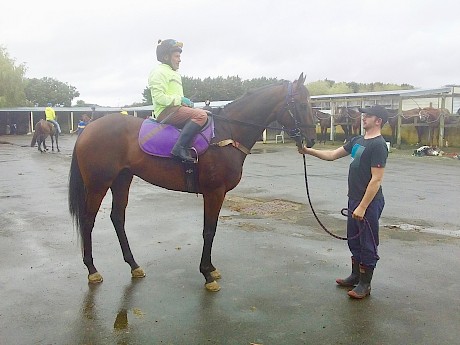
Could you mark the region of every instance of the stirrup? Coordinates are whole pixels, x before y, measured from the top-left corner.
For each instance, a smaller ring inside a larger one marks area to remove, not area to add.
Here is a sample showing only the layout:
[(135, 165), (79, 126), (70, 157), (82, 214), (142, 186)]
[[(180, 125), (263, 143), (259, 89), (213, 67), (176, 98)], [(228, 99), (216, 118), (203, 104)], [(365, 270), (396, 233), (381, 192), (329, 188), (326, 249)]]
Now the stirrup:
[[(173, 152), (174, 150), (171, 152), (172, 158), (176, 160), (180, 160), (183, 163), (189, 163), (194, 164), (198, 163), (198, 154), (195, 148), (192, 147), (196, 154), (196, 158), (195, 158), (190, 155), (184, 156), (185, 155), (175, 154)], [(188, 154), (188, 150), (182, 147), (179, 153), (182, 153), (187, 152)]]

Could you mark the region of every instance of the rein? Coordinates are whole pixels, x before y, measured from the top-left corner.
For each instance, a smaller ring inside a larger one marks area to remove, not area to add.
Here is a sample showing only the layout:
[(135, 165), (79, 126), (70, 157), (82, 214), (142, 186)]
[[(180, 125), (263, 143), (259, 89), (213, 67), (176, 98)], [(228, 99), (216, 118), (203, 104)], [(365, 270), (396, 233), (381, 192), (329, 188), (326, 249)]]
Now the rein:
[[(208, 113), (211, 117), (219, 119), (229, 123), (240, 124), (246, 126), (260, 128), (264, 129), (281, 130), (286, 130), (285, 126), (279, 127), (268, 126), (247, 122), (243, 121), (234, 119), (230, 119), (224, 116), (212, 113), (213, 112), (208, 112)], [(316, 125), (303, 125), (299, 124), (298, 127), (301, 128), (316, 128)]]
[[(318, 223), (325, 232), (331, 236), (337, 239), (344, 240), (352, 240), (358, 238), (361, 234), (365, 225), (359, 227), (359, 232), (355, 235), (349, 238), (347, 237), (342, 237), (335, 234), (326, 228), (317, 215), (312, 204), (310, 195), (308, 182), (307, 167), (305, 154), (303, 154), (304, 172), (304, 177), (306, 189), (306, 193), (309, 204), (313, 214)], [(346, 208), (342, 208), (341, 213), (343, 216), (348, 217), (348, 212), (352, 211)], [(371, 228), (366, 218), (364, 218), (364, 222)]]
[[(301, 142), (302, 138), (301, 128), (316, 128), (316, 124), (308, 125), (303, 125), (299, 123), (297, 105), (294, 96), (296, 95), (293, 89), (293, 83), (289, 81), (287, 86), (288, 90), (285, 99), (285, 103), (281, 110), (279, 115), (283, 115), (287, 111), (294, 121), (295, 126), (296, 127), (288, 130), (285, 126), (279, 127), (268, 126), (234, 119), (230, 119), (224, 116), (208, 112), (211, 117), (230, 123), (262, 129), (269, 129), (281, 131), (286, 131), (292, 139), (299, 143)], [(245, 153), (248, 154), (249, 150), (240, 144), (232, 139), (228, 139), (217, 143), (217, 146), (225, 146), (231, 144)], [(278, 115), (276, 117), (278, 120)]]
[[(379, 258), (377, 250), (377, 246), (375, 240), (371, 227), (366, 217), (363, 217), (363, 220), (359, 226), (359, 230), (357, 234), (351, 237), (342, 237), (335, 234), (326, 228), (317, 215), (312, 204), (309, 191), (309, 190), (306, 159), (305, 154), (303, 154), (304, 170), (305, 184), (306, 188), (306, 192), (309, 204), (313, 214), (318, 223), (325, 232), (331, 236), (337, 239), (344, 240), (353, 240), (360, 237), (367, 224), (367, 226), (371, 234), (375, 253), (377, 259)], [(341, 214), (346, 217), (349, 217), (349, 212), (354, 212), (347, 208), (341, 208)]]

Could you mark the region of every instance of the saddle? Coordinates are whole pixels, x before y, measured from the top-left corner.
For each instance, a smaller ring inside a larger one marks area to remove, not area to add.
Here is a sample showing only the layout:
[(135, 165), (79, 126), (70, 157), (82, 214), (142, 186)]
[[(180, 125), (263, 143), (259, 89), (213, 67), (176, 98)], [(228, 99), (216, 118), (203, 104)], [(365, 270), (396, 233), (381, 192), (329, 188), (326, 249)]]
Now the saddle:
[[(147, 119), (143, 121), (140, 129), (138, 139), (140, 147), (147, 154), (155, 156), (172, 158), (171, 151), (180, 136), (180, 130), (176, 127), (172, 125), (160, 123), (153, 119)], [(192, 156), (197, 157), (205, 152), (208, 148), (212, 139), (215, 136), (214, 131), (214, 120), (209, 116), (206, 125), (202, 128), (201, 132), (196, 135), (192, 142)]]
[[(147, 119), (143, 121), (140, 129), (138, 139), (140, 147), (145, 153), (155, 156), (172, 158), (171, 152), (180, 135), (180, 131), (176, 126), (160, 123), (153, 119)], [(214, 122), (212, 117), (208, 117), (206, 125), (202, 128), (201, 132), (196, 135), (192, 142), (192, 157), (198, 158), (198, 156), (204, 153), (208, 148), (212, 139), (215, 135), (214, 130)], [(185, 178), (186, 191), (192, 193), (198, 193), (199, 189), (198, 176), (198, 164), (192, 163), (183, 163), (184, 174)]]

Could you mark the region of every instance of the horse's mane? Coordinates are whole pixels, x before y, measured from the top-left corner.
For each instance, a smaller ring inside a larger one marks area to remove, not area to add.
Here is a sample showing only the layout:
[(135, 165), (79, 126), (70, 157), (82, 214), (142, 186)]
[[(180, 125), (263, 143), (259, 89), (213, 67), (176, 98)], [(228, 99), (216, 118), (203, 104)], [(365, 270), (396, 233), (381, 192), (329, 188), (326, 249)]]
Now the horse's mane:
[[(313, 109), (313, 111), (316, 117), (320, 120), (327, 120), (325, 119), (329, 120), (331, 116), (330, 114), (323, 112), (317, 109)], [(322, 117), (323, 116), (325, 117)]]
[(288, 83), (289, 81), (284, 80), (280, 80), (279, 82), (266, 85), (256, 88), (248, 90), (241, 96), (226, 105), (222, 108), (222, 114), (225, 115), (228, 110), (233, 107), (234, 107), (248, 100), (246, 99), (250, 96), (256, 95), (265, 91), (270, 88), (271, 88)]

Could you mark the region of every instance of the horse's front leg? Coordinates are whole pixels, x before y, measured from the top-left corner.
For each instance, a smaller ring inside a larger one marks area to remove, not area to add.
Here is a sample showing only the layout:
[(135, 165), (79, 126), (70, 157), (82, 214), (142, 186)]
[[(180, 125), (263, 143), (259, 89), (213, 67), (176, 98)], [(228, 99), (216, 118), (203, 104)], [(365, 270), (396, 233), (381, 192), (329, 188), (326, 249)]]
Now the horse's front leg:
[(204, 217), (203, 240), (204, 240), (201, 260), (200, 265), (200, 271), (204, 276), (206, 281), (205, 286), (208, 291), (216, 292), (220, 290), (220, 285), (215, 281), (221, 277), (220, 272), (216, 269), (212, 263), (211, 256), (213, 242), (217, 226), (218, 218), (225, 196), (225, 191), (213, 191), (215, 192), (203, 194), (204, 200)]
[(54, 139), (53, 135), (49, 136), (51, 137), (52, 147), (52, 152), (54, 152)]
[(110, 216), (113, 224), (122, 250), (124, 261), (130, 265), (131, 269), (131, 274), (133, 278), (140, 278), (145, 277), (145, 272), (136, 262), (131, 251), (125, 231), (125, 212), (128, 202), (129, 189), (133, 178), (133, 174), (127, 171), (122, 171), (117, 177), (112, 184), (111, 188), (113, 199), (112, 204), (112, 208)]

